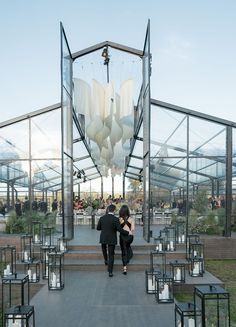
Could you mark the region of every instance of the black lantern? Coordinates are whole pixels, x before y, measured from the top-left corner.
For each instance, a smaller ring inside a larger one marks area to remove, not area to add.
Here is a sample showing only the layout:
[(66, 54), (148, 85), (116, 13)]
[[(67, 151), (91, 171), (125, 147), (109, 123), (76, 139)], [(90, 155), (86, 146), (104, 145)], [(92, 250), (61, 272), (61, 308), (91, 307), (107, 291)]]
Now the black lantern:
[(204, 263), (202, 258), (194, 257), (195, 258), (191, 258), (190, 264), (190, 268), (189, 272), (190, 276), (195, 277), (202, 277), (203, 275), (203, 269)]
[(157, 271), (162, 275), (166, 273), (166, 253), (164, 252), (155, 251), (151, 251), (150, 254), (150, 269), (153, 271)]
[(1, 276), (4, 277), (15, 274), (16, 272), (16, 248), (17, 247), (8, 245), (6, 246), (1, 248), (0, 250), (0, 254), (1, 258), (0, 257), (1, 266), (0, 264), (1, 272)]
[(58, 237), (57, 244), (57, 251), (60, 252), (64, 252), (64, 253), (68, 251), (68, 244), (69, 242), (67, 238), (63, 237), (59, 238)]
[(14, 306), (28, 305), (30, 300), (29, 283), (29, 279), (28, 275), (22, 274), (15, 274), (10, 276), (4, 277), (2, 277), (2, 312), (3, 316), (1, 317), (4, 317), (4, 312), (5, 314), (7, 308)]
[(29, 306), (25, 305), (26, 306), (15, 306), (8, 309), (6, 311), (4, 315), (4, 326), (7, 327), (35, 327), (35, 323), (34, 308), (33, 306)]
[(32, 234), (33, 238), (32, 240), (33, 244), (42, 244), (43, 240), (43, 226), (41, 222), (39, 221), (33, 221), (32, 224)]
[(56, 249), (56, 247), (54, 246), (42, 246), (41, 249), (41, 254), (42, 270), (42, 278), (44, 279), (48, 279), (48, 255), (50, 252), (54, 252)]
[(28, 262), (32, 261), (32, 236), (31, 234), (21, 235), (21, 261), (24, 262)]
[(198, 310), (196, 310), (195, 305), (192, 303), (180, 303), (175, 305), (175, 327), (187, 327), (185, 326), (191, 327), (195, 327), (195, 316), (199, 316), (200, 315), (200, 311)]
[(163, 241), (162, 242), (162, 251), (166, 251), (167, 249), (167, 233), (168, 233), (166, 228), (164, 228), (164, 229), (160, 231), (160, 237)]
[(215, 285), (201, 285), (194, 288), (194, 301), (195, 307), (199, 309), (202, 315), (195, 317), (196, 322), (196, 326), (207, 327), (215, 326), (218, 327), (230, 327), (230, 314), (229, 293), (219, 286)]
[(190, 243), (190, 252), (189, 250), (190, 254), (190, 260), (193, 257), (199, 257), (203, 259), (204, 259), (204, 245), (202, 243), (196, 242), (194, 243)]
[(45, 226), (43, 228), (43, 246), (49, 246), (53, 245), (53, 227)]
[(173, 278), (165, 274), (162, 276), (155, 276), (155, 296), (158, 303), (172, 303), (174, 302), (173, 289)]
[(40, 280), (40, 261), (32, 261), (34, 262), (26, 263), (25, 264), (25, 272), (29, 277), (29, 282), (32, 283), (38, 283)]
[(185, 269), (186, 263), (176, 260), (172, 262), (170, 262), (171, 271), (171, 275), (173, 278), (173, 280), (174, 284), (185, 283)]
[(149, 269), (148, 268), (145, 272), (146, 289), (146, 293), (149, 294), (155, 294), (155, 278), (156, 276), (160, 276), (160, 272), (155, 270)]
[(155, 250), (160, 252), (165, 251), (165, 245), (164, 238), (160, 236), (155, 238), (154, 239)]
[(166, 240), (167, 246), (166, 250), (169, 251), (175, 251), (176, 249), (176, 244), (175, 227), (173, 226), (167, 226), (169, 227), (165, 227), (166, 233)]
[(193, 242), (195, 243), (190, 243), (189, 245), (190, 261), (193, 258), (199, 257), (197, 258), (202, 258), (203, 262), (203, 272), (205, 271), (204, 258), (204, 247), (203, 243), (197, 242)]
[(64, 253), (62, 252), (52, 252), (48, 253), (48, 289), (51, 290), (60, 290), (64, 288)]
[(200, 236), (197, 234), (191, 234), (187, 235), (186, 251), (186, 259), (189, 260), (190, 260), (191, 257), (190, 252), (190, 244), (193, 243), (198, 243), (200, 240)]
[(176, 234), (176, 244), (184, 244), (186, 240), (186, 226), (185, 222), (181, 221), (177, 221), (175, 226)]

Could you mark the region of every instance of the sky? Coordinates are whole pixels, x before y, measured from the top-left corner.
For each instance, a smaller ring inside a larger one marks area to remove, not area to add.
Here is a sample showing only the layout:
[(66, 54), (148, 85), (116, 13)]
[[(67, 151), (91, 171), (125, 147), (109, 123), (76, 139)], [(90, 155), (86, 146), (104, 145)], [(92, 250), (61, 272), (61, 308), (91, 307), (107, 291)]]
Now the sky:
[(0, 0), (1, 9), (0, 14), (0, 34), (1, 40), (0, 63), (0, 121), (4, 121), (17, 116), (60, 102), (60, 32), (59, 25), (62, 21), (72, 53), (103, 41), (108, 40), (119, 43), (142, 50), (148, 18), (151, 23), (151, 45), (152, 59), (151, 96), (156, 99), (230, 120), (235, 121), (236, 97), (235, 87), (236, 83), (236, 43), (235, 39), (236, 31), (236, 0), (148, 0), (144, 1), (126, 0), (113, 1), (109, 0), (92, 1), (68, 0), (42, 0), (38, 1), (26, 0)]

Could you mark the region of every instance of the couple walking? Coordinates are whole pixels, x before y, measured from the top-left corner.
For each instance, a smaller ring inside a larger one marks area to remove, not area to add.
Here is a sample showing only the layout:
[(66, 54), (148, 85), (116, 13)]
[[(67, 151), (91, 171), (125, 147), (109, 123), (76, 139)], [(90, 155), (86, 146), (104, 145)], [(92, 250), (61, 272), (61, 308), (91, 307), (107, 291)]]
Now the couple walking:
[(113, 270), (114, 258), (115, 246), (117, 243), (117, 231), (121, 232), (120, 233), (120, 244), (122, 257), (123, 267), (123, 274), (127, 275), (127, 265), (133, 254), (130, 245), (133, 240), (134, 224), (134, 220), (130, 216), (129, 208), (126, 204), (122, 206), (119, 212), (119, 218), (115, 216), (116, 205), (110, 204), (107, 209), (107, 213), (98, 220), (97, 230), (101, 231), (100, 237), (100, 241), (105, 264), (108, 265), (108, 269), (109, 277), (113, 277)]

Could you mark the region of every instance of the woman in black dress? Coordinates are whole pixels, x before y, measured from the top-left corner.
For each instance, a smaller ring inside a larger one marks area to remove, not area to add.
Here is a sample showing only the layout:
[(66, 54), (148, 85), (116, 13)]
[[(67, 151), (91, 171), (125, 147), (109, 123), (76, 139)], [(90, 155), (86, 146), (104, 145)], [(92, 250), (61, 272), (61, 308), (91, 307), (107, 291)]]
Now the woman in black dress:
[(135, 227), (134, 219), (130, 217), (130, 213), (129, 209), (127, 205), (122, 205), (119, 212), (119, 217), (120, 223), (122, 228), (127, 231), (133, 233), (130, 235), (124, 235), (120, 234), (120, 244), (122, 257), (123, 267), (123, 274), (126, 275), (127, 273), (127, 265), (132, 257), (133, 255), (131, 244), (133, 241), (133, 235)]

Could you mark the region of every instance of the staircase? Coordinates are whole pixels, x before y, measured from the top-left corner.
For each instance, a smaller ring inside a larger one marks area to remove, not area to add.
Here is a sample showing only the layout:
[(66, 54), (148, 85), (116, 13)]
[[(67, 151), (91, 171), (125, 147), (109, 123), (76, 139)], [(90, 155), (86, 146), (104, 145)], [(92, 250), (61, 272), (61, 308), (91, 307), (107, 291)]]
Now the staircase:
[[(64, 263), (67, 270), (95, 271), (101, 271), (106, 270), (102, 253), (101, 246), (99, 245), (75, 245), (69, 247), (69, 251), (65, 255), (65, 259)], [(150, 251), (154, 250), (154, 246), (150, 244), (145, 245), (132, 245), (133, 253), (133, 257), (128, 266), (128, 271), (144, 271), (150, 267)], [(179, 246), (175, 252), (166, 252), (166, 259), (167, 263), (174, 260), (185, 260), (185, 250), (184, 246)], [(121, 251), (119, 246), (116, 246), (115, 253), (114, 271), (122, 271)]]

